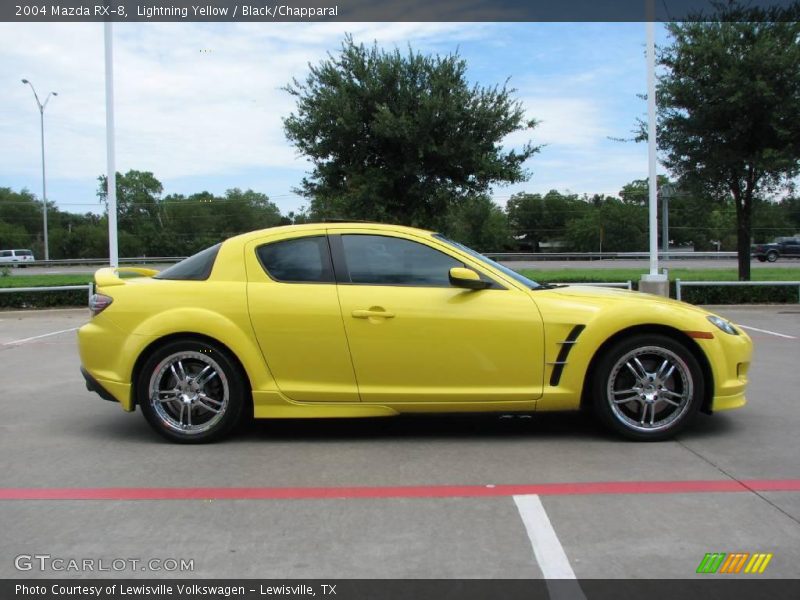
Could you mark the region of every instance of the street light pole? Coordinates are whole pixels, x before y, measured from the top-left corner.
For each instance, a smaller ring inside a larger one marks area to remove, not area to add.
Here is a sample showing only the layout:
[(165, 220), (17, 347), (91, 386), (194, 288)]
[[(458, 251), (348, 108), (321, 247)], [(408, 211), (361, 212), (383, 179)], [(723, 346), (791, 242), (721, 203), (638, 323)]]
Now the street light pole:
[(668, 258), (669, 248), (669, 201), (674, 192), (672, 185), (668, 183), (661, 187), (662, 220), (662, 250), (665, 260)]
[(58, 96), (56, 92), (49, 92), (43, 104), (39, 99), (38, 95), (32, 83), (26, 79), (21, 79), (22, 83), (30, 86), (33, 92), (35, 100), (40, 112), (41, 151), (42, 162), (43, 218), (43, 234), (45, 261), (49, 260), (49, 250), (48, 235), (47, 214), (46, 178), (45, 155), (44, 132), (44, 110), (51, 96)]
[(113, 63), (113, 33), (111, 21), (106, 21), (104, 27), (105, 69), (106, 115), (107, 165), (107, 196), (109, 243), (109, 265), (117, 268), (119, 264), (118, 247), (117, 214), (116, 179), (115, 151), (114, 106)]
[(650, 266), (649, 273), (642, 275), (639, 286), (639, 290), (664, 296), (669, 296), (669, 287), (666, 275), (658, 272), (657, 200), (657, 175), (656, 116), (655, 37), (655, 0), (646, 0), (645, 6), (646, 24), (648, 124), (648, 156), (649, 190), (648, 204), (649, 210), (649, 246)]

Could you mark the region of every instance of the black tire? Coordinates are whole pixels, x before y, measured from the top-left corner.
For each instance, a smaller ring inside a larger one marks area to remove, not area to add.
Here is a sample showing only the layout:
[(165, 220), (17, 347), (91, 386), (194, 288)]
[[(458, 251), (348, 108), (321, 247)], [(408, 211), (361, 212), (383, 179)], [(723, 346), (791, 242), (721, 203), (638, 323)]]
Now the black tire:
[(241, 420), (248, 390), (245, 385), (246, 379), (235, 359), (224, 349), (213, 344), (193, 339), (178, 339), (156, 349), (145, 361), (138, 376), (136, 388), (137, 400), (147, 421), (154, 430), (171, 441), (182, 443), (204, 443), (219, 440), (229, 433)]
[(766, 257), (767, 261), (772, 262), (778, 261), (777, 260), (779, 256), (778, 252), (773, 250), (768, 252)]
[(760, 262), (766, 262), (766, 256), (758, 256), (757, 259)]
[(661, 334), (638, 334), (614, 344), (600, 359), (594, 370), (592, 385), (592, 402), (595, 413), (607, 427), (629, 439), (639, 441), (659, 441), (670, 438), (686, 427), (702, 405), (705, 387), (702, 369), (693, 354), (683, 344), (672, 338)]

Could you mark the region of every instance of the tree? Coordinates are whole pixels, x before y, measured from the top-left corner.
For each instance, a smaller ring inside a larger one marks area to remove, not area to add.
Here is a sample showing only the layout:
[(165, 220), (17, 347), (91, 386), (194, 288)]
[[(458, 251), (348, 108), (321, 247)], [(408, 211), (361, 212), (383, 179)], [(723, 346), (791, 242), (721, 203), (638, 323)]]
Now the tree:
[(521, 102), (512, 98), (514, 91), (505, 85), (490, 87), (470, 86), (466, 79), (466, 62), (457, 54), (431, 57), (409, 50), (407, 54), (358, 45), (347, 35), (339, 53), (312, 67), (304, 83), (295, 80), (284, 89), (297, 99), (296, 113), (283, 120), (286, 136), (313, 163), (313, 172), (302, 181), (300, 192), (310, 199), (310, 210), (314, 218), (333, 217), (377, 220), (434, 228), (439, 228), (450, 209), (472, 198), (486, 193), (492, 183), (510, 183), (528, 180), (522, 164), (540, 149), (528, 142), (519, 150), (505, 151), (500, 144), (509, 133), (534, 129), (535, 120), (526, 120)]
[[(124, 174), (116, 173), (116, 190), (119, 256), (141, 256), (161, 254), (152, 250), (164, 236), (161, 208), (161, 196), (163, 189), (161, 182), (150, 172), (131, 170)], [(98, 187), (97, 194), (101, 201), (107, 203), (107, 177), (101, 174), (98, 178)]]
[[(669, 185), (660, 185), (658, 190), (659, 198), (659, 235), (661, 234), (663, 206), (662, 202), (666, 202), (669, 213), (669, 234), (670, 242), (678, 246), (686, 246), (691, 245), (696, 251), (715, 250), (716, 246), (712, 242), (721, 240), (719, 236), (721, 232), (716, 231), (712, 234), (713, 217), (719, 225), (723, 222), (718, 218), (722, 214), (732, 214), (733, 208), (729, 202), (722, 202), (708, 195), (702, 190), (692, 190), (687, 187), (665, 181)], [(735, 222), (730, 221), (730, 232), (735, 231)], [(659, 239), (659, 247), (663, 245), (663, 240)]]
[(555, 190), (551, 190), (546, 195), (521, 193), (513, 195), (507, 205), (508, 216), (512, 231), (526, 249), (536, 252), (540, 250), (539, 243), (553, 241), (563, 241), (568, 223), (581, 217), (589, 211), (592, 205), (574, 195), (564, 195)]
[(599, 206), (594, 207), (580, 218), (571, 220), (567, 225), (565, 237), (571, 250), (582, 252), (596, 251), (621, 252), (646, 250), (648, 242), (647, 211), (645, 207), (627, 203), (614, 199), (608, 199)]
[[(119, 173), (116, 174), (116, 195), (119, 228), (131, 232), (145, 223), (152, 223), (160, 221), (159, 204), (163, 188), (159, 180), (155, 178), (152, 172), (145, 172), (134, 170), (130, 170), (123, 175)], [(98, 189), (97, 194), (102, 202), (107, 202), (107, 182), (105, 174), (98, 177)]]
[(501, 208), (493, 202), (489, 196), (476, 196), (468, 199), (453, 209), (447, 220), (445, 231), (452, 239), (481, 252), (502, 251), (507, 249), (512, 245), (512, 241), (508, 225), (508, 218)]
[(750, 249), (754, 203), (765, 194), (787, 184), (800, 172), (800, 64), (800, 22), (794, 21), (729, 22), (744, 9), (731, 0), (725, 5), (718, 5), (717, 22), (687, 22), (666, 24), (674, 41), (660, 53), (659, 62), (667, 70), (658, 85), (658, 144), (665, 154), (663, 163), (676, 175), (691, 186), (701, 188), (716, 198), (730, 197), (735, 207), (739, 280), (750, 280)]
[[(619, 195), (623, 202), (642, 206), (647, 206), (649, 201), (649, 179), (639, 179), (624, 185)], [(661, 175), (657, 175), (657, 186), (660, 190), (665, 185), (670, 183), (668, 177)]]
[(158, 252), (167, 255), (179, 255), (192, 254), (232, 236), (249, 231), (280, 225), (282, 220), (279, 209), (266, 195), (249, 190), (243, 191), (237, 188), (227, 190), (224, 196), (216, 196), (206, 191), (186, 197), (179, 195), (168, 195), (162, 202), (163, 222), (166, 235), (161, 242)]
[(784, 220), (785, 226), (791, 230), (791, 234), (800, 234), (800, 198), (795, 197), (784, 198), (780, 204), (784, 215)]

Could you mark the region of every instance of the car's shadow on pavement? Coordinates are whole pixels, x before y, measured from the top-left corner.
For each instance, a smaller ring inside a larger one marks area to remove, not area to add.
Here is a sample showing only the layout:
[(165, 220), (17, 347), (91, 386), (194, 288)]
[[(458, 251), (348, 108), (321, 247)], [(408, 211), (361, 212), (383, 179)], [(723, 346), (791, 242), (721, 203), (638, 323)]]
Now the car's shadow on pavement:
[[(406, 415), (384, 418), (332, 419), (247, 419), (221, 443), (228, 444), (279, 441), (362, 441), (386, 439), (397, 440), (410, 439), (495, 439), (526, 438), (591, 440), (614, 439), (614, 435), (606, 432), (589, 417), (579, 412), (525, 415), (476, 414), (460, 415)], [(135, 414), (95, 414), (91, 420), (78, 419), (71, 429), (86, 439), (135, 443), (168, 442), (152, 431), (137, 410)]]
[[(346, 441), (359, 442), (385, 439), (395, 441), (410, 440), (498, 440), (521, 439), (586, 442), (624, 442), (623, 438), (605, 429), (589, 414), (578, 412), (514, 414), (404, 415), (386, 418), (335, 419), (248, 419), (221, 443), (230, 444), (282, 442), (337, 442)], [(137, 410), (137, 414), (97, 414), (90, 420), (81, 419), (74, 424), (76, 432), (88, 439), (143, 444), (169, 442), (151, 430)], [(744, 424), (723, 414), (711, 416), (700, 414), (678, 438), (682, 441), (701, 441), (734, 435), (745, 428)]]
[(467, 439), (552, 438), (601, 439), (607, 437), (605, 432), (586, 416), (578, 413), (551, 413), (536, 415), (509, 415), (487, 414), (452, 415), (405, 415), (387, 418), (267, 420), (253, 420), (244, 425), (231, 441), (279, 440), (326, 441), (393, 439)]

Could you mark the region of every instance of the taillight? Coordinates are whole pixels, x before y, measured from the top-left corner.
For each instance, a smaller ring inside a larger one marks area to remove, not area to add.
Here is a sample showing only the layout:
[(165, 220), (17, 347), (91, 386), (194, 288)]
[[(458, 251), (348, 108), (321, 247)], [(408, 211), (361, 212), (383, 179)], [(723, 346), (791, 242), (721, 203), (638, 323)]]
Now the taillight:
[(99, 294), (95, 293), (89, 299), (89, 309), (94, 317), (111, 305), (113, 298), (103, 294)]

